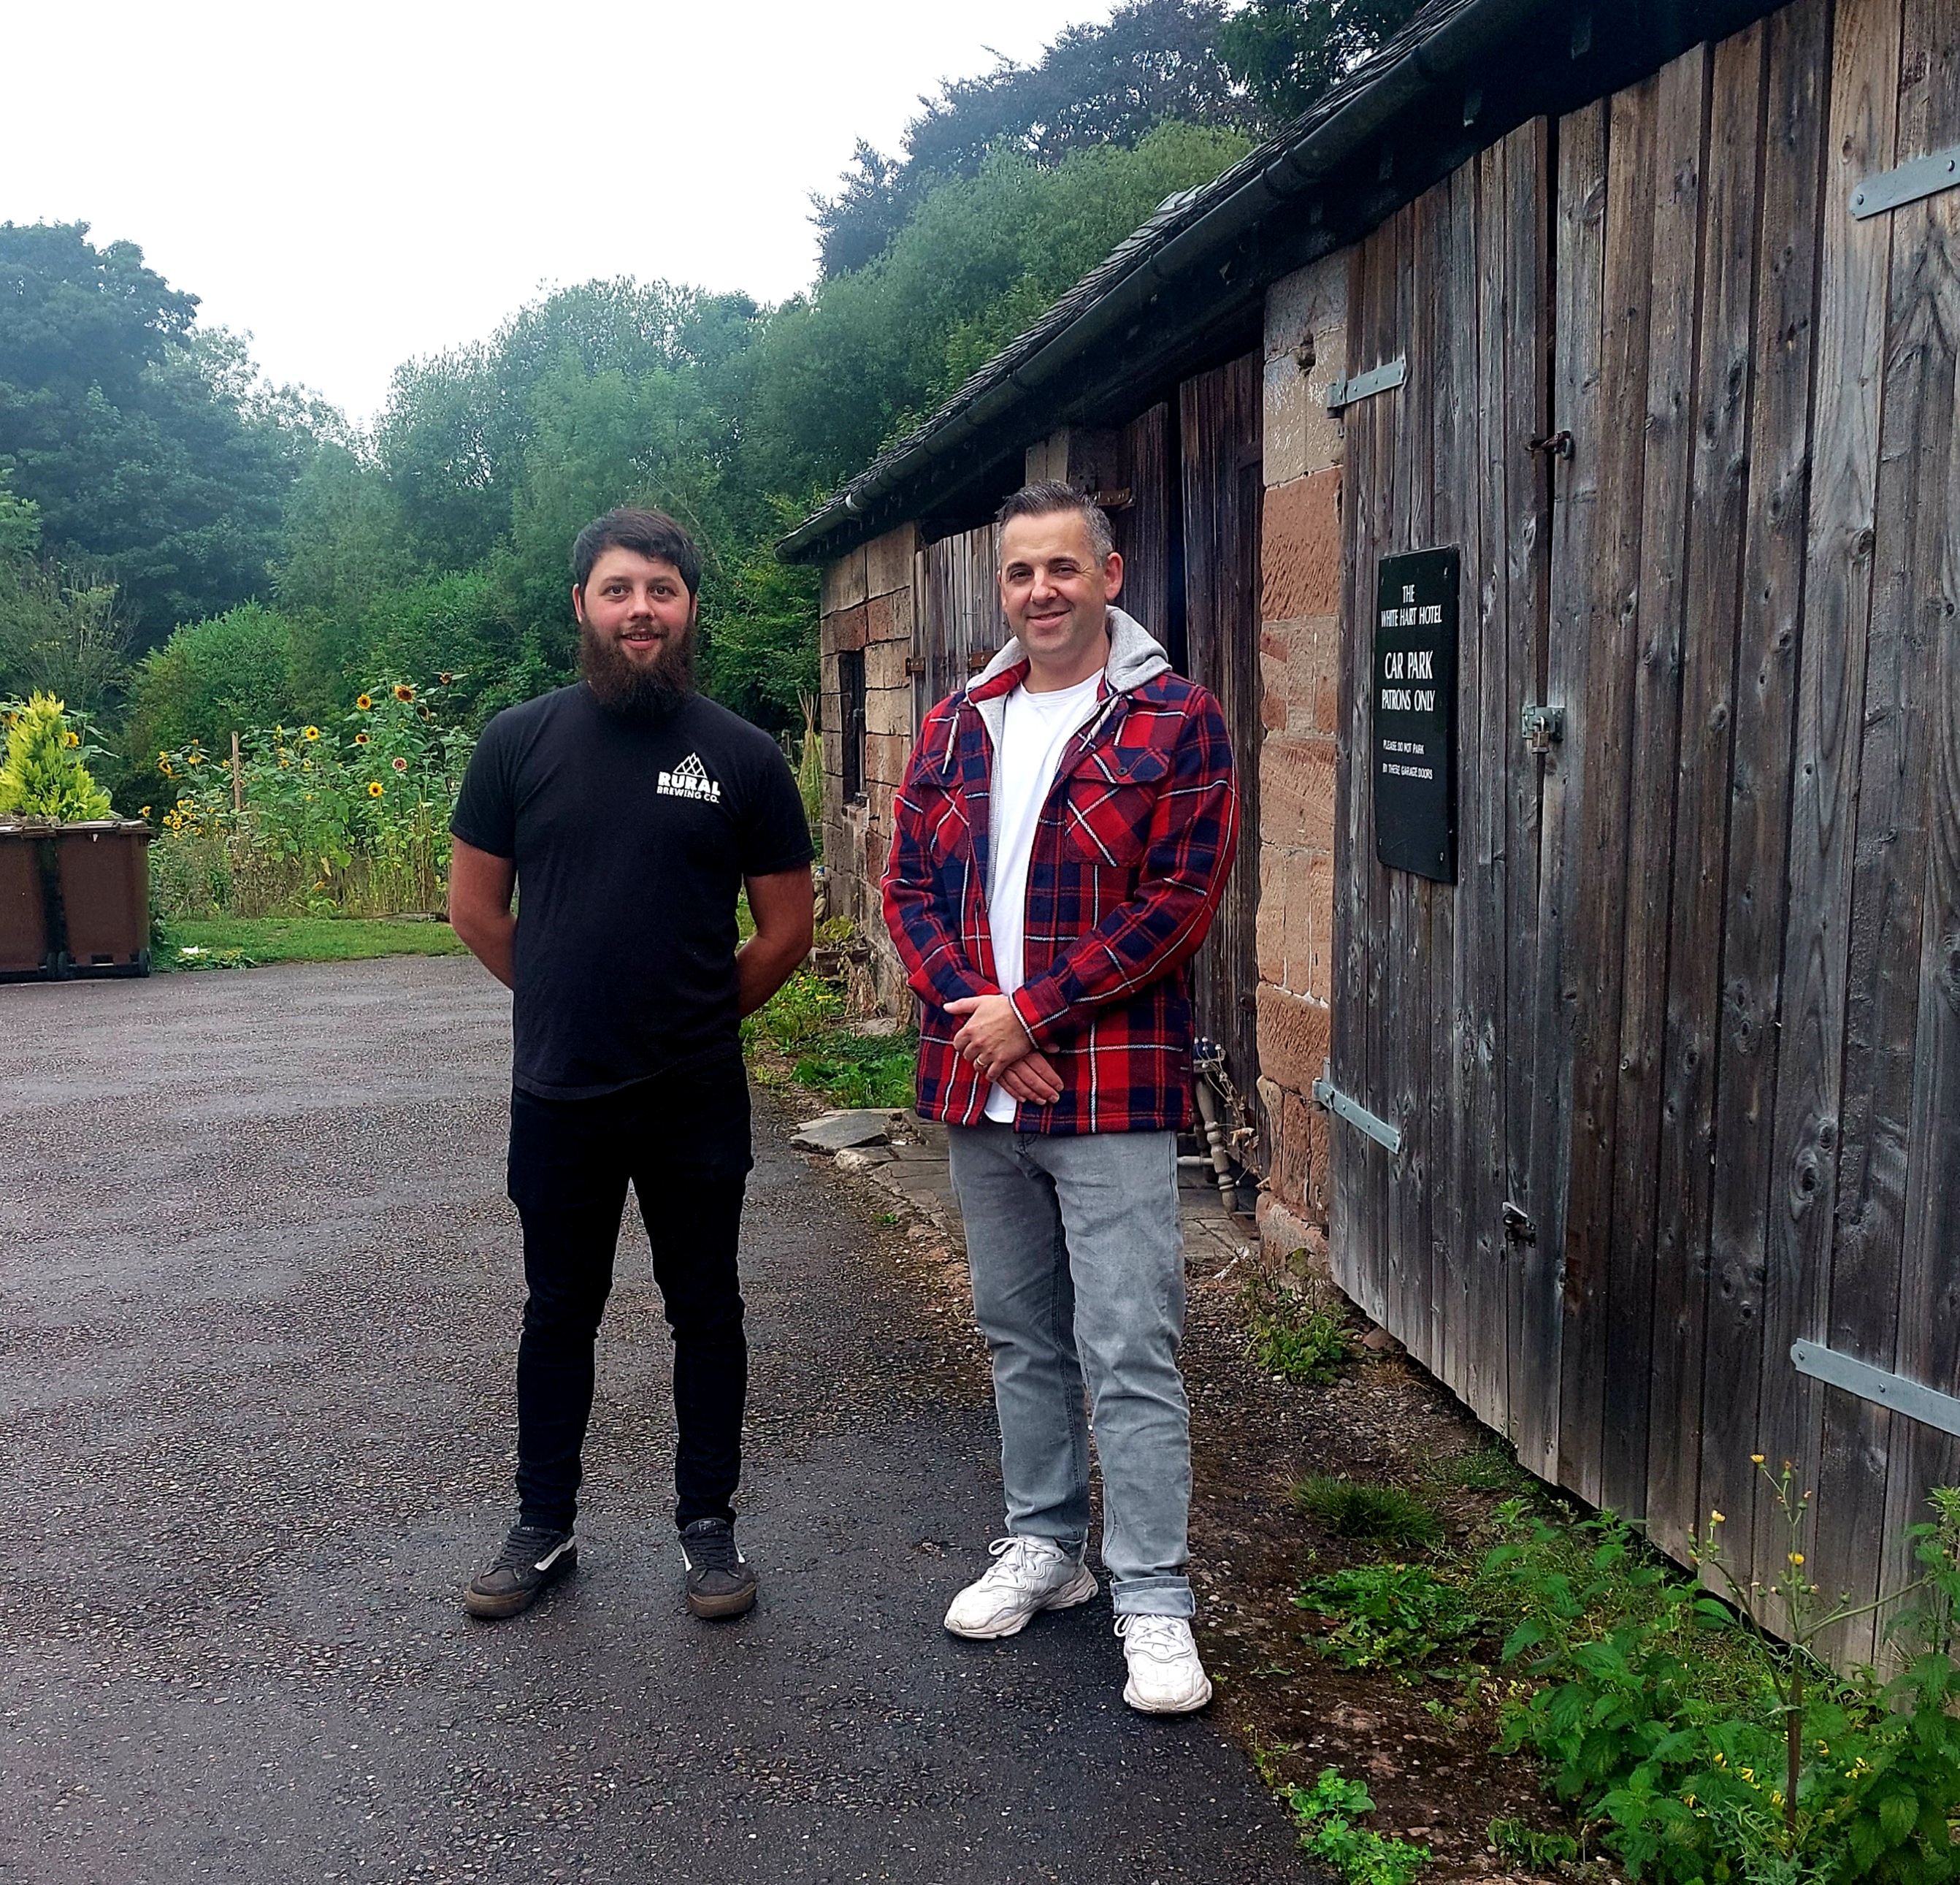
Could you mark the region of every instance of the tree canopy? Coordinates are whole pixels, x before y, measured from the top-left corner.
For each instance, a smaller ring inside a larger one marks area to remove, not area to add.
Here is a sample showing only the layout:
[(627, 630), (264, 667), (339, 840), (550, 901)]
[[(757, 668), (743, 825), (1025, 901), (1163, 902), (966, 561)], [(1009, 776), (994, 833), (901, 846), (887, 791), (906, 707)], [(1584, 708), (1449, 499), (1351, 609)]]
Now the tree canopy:
[(799, 730), (816, 681), (815, 575), (777, 562), (772, 544), (796, 518), (935, 407), (1171, 196), (1214, 177), (1409, 17), (1413, 0), (1122, 0), (1106, 24), (1069, 28), (1035, 62), (947, 82), (911, 123), (896, 157), (863, 146), (835, 195), (816, 205), (822, 266), (810, 291), (775, 307), (667, 282), (591, 281), (541, 297), (482, 339), (402, 365), (374, 425), (360, 429), (300, 389), (266, 386), (239, 337), (199, 324), (198, 298), (164, 281), (132, 243), (94, 244), (87, 224), (0, 224), (0, 696), (43, 688), (121, 728), (123, 801), (154, 798), (155, 753), (198, 740), (215, 750), (253, 724), (326, 723), (374, 681), (450, 677), (446, 696), (478, 718), (569, 677), (574, 659), (568, 546), (591, 516), (622, 502), (657, 505), (685, 521), (702, 546), (702, 670), (709, 689), (763, 725)]
[(127, 241), (95, 247), (81, 223), (0, 226), (0, 450), (15, 496), (37, 507), (43, 547), (51, 555), (91, 559), (114, 579), (123, 616), (143, 642), (158, 642), (176, 623), (221, 610), (263, 588), (289, 486), (312, 446), (317, 412), (292, 395), (260, 396), (240, 343), (226, 333), (195, 330), (196, 297), (170, 288)]

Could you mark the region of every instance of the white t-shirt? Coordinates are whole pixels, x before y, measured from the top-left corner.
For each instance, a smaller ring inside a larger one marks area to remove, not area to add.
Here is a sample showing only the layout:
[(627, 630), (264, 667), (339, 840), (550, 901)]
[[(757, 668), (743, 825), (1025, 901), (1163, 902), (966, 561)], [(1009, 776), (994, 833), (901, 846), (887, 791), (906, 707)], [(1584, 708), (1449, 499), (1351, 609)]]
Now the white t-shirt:
[[(1018, 686), (1006, 698), (1002, 735), (994, 758), (989, 796), (990, 863), (988, 906), (998, 987), (1003, 994), (1012, 994), (1023, 982), (1023, 945), (1028, 873), (1035, 831), (1068, 740), (1095, 709), (1101, 677), (1099, 673), (1069, 688), (1032, 693)], [(999, 1122), (1012, 1123), (1017, 1102), (996, 1084), (990, 1088), (985, 1116)]]

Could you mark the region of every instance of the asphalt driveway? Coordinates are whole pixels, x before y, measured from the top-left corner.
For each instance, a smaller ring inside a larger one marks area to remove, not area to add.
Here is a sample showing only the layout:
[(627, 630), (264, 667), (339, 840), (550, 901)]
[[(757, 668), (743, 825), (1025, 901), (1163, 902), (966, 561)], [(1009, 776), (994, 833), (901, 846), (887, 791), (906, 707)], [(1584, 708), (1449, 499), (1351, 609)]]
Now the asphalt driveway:
[(743, 1256), (755, 1358), (743, 1540), (765, 1579), (756, 1613), (718, 1628), (686, 1615), (671, 1527), (667, 1339), (639, 1237), (629, 1234), (604, 1335), (578, 1574), (523, 1619), (483, 1627), (460, 1613), (460, 1581), (509, 1520), (510, 1361), (522, 1293), (514, 1215), (501, 1194), (508, 999), (467, 961), (406, 960), (0, 990), (0, 1877), (46, 1885), (156, 1880), (576, 1880), (1244, 1881), (1304, 1877), (1290, 1836), (1218, 1721), (1147, 1721), (1125, 1708), (1106, 1598), (997, 1646), (959, 1644), (938, 1627), (948, 1590), (981, 1565), (1000, 1510), (992, 1436), (966, 1333), (932, 1316), (870, 1208), (786, 1148), (780, 1120), (761, 1111)]

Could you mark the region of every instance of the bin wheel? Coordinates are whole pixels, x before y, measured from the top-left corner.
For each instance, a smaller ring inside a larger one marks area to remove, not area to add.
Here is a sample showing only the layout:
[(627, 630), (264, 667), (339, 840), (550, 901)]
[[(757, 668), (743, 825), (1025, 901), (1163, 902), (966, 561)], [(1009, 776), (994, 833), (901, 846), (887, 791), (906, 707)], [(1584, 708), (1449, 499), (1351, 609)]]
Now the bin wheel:
[(49, 979), (53, 980), (71, 979), (72, 972), (70, 960), (65, 950), (56, 950), (49, 958)]
[(135, 973), (140, 977), (148, 977), (151, 973), (151, 955), (150, 949), (145, 947), (138, 952), (135, 963)]

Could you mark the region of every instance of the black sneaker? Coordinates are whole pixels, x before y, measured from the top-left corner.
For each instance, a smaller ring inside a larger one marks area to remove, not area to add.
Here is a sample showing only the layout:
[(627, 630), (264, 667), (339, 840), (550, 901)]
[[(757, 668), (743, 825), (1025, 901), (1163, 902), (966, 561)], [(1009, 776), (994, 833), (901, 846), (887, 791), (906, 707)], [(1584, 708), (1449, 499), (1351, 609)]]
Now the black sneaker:
[(697, 1618), (727, 1619), (740, 1616), (752, 1607), (757, 1595), (757, 1580), (736, 1542), (733, 1526), (727, 1520), (710, 1517), (693, 1521), (681, 1532), (682, 1553), (686, 1564), (686, 1597), (689, 1609)]
[(493, 1562), (473, 1578), (465, 1594), (465, 1608), (469, 1615), (482, 1619), (498, 1619), (516, 1615), (527, 1609), (546, 1587), (577, 1568), (577, 1546), (571, 1531), (520, 1524), (511, 1528)]

